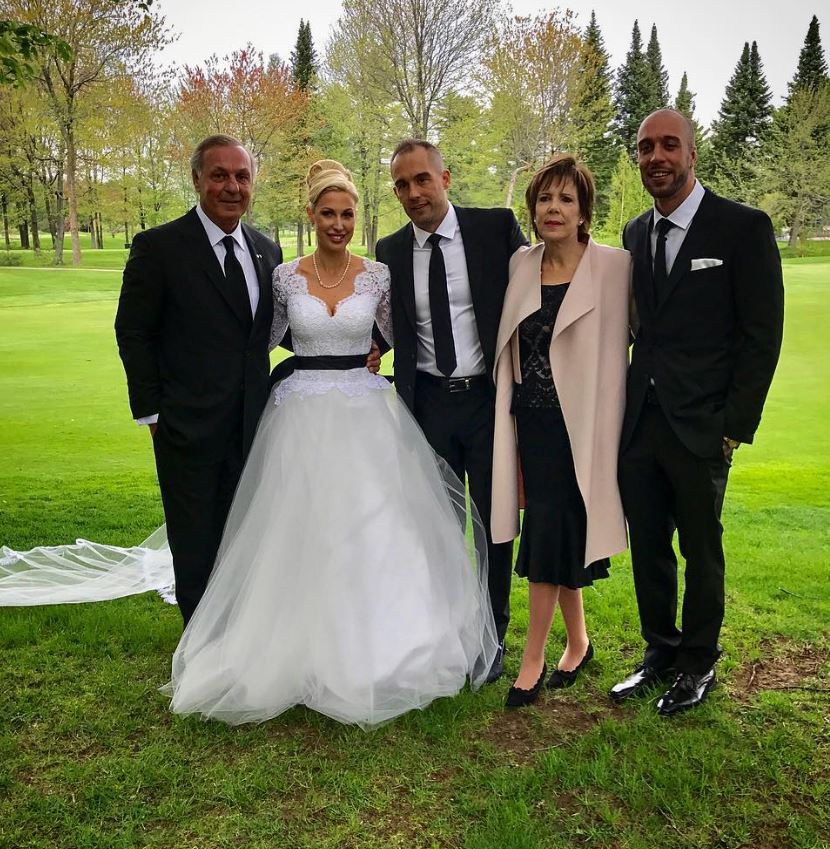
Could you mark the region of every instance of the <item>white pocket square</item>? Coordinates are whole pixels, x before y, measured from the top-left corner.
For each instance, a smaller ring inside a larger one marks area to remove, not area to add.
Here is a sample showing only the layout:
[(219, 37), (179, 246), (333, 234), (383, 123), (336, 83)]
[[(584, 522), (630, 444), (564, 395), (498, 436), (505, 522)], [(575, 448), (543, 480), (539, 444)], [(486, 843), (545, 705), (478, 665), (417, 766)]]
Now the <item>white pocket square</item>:
[(723, 260), (716, 258), (700, 258), (696, 259), (692, 259), (690, 270), (693, 271), (720, 266), (723, 265)]

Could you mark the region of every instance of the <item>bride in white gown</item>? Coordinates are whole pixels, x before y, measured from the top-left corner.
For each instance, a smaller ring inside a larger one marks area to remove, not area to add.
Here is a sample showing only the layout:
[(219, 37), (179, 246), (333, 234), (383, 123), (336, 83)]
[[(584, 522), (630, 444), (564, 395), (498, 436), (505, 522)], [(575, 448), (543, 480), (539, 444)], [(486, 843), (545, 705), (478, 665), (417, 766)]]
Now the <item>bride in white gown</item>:
[[(290, 326), (297, 369), (277, 386), (264, 412), (234, 500), (209, 585), (173, 656), (171, 681), (164, 687), (175, 713), (196, 713), (233, 724), (264, 721), (299, 703), (343, 722), (371, 728), (440, 697), (456, 694), (468, 680), (475, 689), (484, 681), (496, 651), (495, 628), (488, 598), (483, 527), (474, 521), (477, 554), (469, 550), (459, 518), (464, 516), (464, 488), (437, 457), (385, 379), (364, 368), (374, 323), (391, 344), (389, 273), (386, 266), (350, 255), (346, 249), (354, 229), (357, 193), (347, 171), (329, 159), (309, 171), (309, 216), (317, 231), (318, 249), (311, 258), (280, 265), (274, 273), (274, 346)], [(149, 559), (128, 550), (121, 569), (147, 572)]]

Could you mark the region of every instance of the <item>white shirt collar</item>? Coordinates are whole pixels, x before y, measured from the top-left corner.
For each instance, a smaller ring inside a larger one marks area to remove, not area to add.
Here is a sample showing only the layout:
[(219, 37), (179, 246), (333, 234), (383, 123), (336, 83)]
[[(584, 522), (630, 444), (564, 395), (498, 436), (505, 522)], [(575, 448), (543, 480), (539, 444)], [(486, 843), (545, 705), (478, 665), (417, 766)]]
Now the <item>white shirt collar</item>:
[(704, 196), (705, 191), (700, 182), (696, 179), (692, 190), (685, 200), (668, 216), (663, 216), (655, 206), (653, 212), (653, 229), (662, 218), (668, 218), (675, 226), (685, 230), (689, 227), (697, 211)]
[(215, 246), (219, 244), (225, 236), (230, 235), (243, 250), (247, 250), (240, 220), (237, 225), (236, 229), (230, 234), (226, 233), (207, 216), (200, 203), (196, 205), (196, 212), (205, 230), (211, 245)]
[[(448, 207), (447, 213), (435, 232), (444, 238), (451, 240), (454, 238), (458, 230), (458, 222), (456, 213), (452, 203)], [(429, 238), (432, 234), (428, 231), (424, 231), (413, 223), (414, 237), (419, 248), (423, 248)]]

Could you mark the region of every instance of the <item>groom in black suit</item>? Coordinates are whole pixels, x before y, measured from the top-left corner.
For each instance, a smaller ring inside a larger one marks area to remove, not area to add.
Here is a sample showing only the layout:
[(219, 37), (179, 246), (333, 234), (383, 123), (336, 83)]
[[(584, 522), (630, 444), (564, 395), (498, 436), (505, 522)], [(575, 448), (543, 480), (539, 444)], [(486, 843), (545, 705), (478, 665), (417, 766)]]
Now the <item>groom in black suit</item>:
[(268, 346), (273, 314), (271, 275), (282, 256), (278, 245), (240, 221), (249, 206), (256, 167), (249, 153), (236, 138), (218, 135), (207, 138), (198, 145), (191, 160), (193, 182), (200, 202), (183, 217), (135, 236), (125, 270), (115, 325), (119, 349), (127, 377), (132, 416), (151, 431), (174, 568), (177, 602), (186, 625), (206, 588), (233, 496), (267, 396), (269, 384)]
[(467, 479), (471, 495), (485, 525), (488, 543), (489, 589), (500, 647), (487, 681), (495, 681), (503, 672), (503, 640), (508, 626), (513, 543), (493, 545), (490, 532), (492, 462), (495, 397), (493, 375), (498, 326), (507, 285), (510, 258), (517, 248), (527, 243), (513, 213), (507, 209), (472, 209), (452, 206), (448, 201), (449, 173), (437, 148), (424, 140), (406, 139), (397, 146), (390, 161), (395, 194), (412, 223), (378, 242), (377, 259), (390, 267), (396, 391), (415, 416), (433, 449), (447, 461), (462, 482)]
[[(703, 188), (694, 176), (696, 154), (693, 125), (680, 113), (665, 108), (649, 115), (638, 129), (638, 159), (643, 185), (654, 198), (654, 207), (626, 225), (622, 243), (634, 255), (633, 288), (639, 320), (629, 372), (619, 471), (620, 488), (629, 525), (635, 588), (646, 651), (642, 664), (609, 693), (617, 701), (639, 693), (661, 680), (674, 680), (657, 703), (658, 713), (667, 716), (700, 704), (715, 682), (714, 666), (721, 652), (718, 642), (724, 611), (724, 557), (720, 516), (732, 455), (741, 443), (752, 443), (779, 355), (783, 322), (783, 287), (780, 257), (769, 218), (764, 212), (726, 200)], [(675, 527), (686, 566), (680, 630), (677, 626), (677, 561), (671, 544)]]

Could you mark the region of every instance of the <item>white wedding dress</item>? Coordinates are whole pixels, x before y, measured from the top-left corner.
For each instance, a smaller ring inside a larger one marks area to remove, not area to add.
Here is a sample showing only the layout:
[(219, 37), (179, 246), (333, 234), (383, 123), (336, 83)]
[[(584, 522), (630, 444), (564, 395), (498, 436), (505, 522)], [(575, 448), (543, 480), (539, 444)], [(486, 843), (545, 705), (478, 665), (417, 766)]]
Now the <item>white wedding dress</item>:
[[(209, 585), (173, 656), (171, 681), (164, 688), (176, 713), (196, 714), (233, 724), (264, 721), (300, 704), (343, 722), (371, 728), (440, 697), (456, 694), (469, 681), (476, 688), (484, 681), (498, 646), (487, 591), (484, 527), (473, 520), (474, 545), (468, 544), (459, 521), (466, 507), (463, 487), (427, 443), (415, 421), (385, 379), (361, 367), (348, 370), (297, 370), (277, 386), (264, 412), (234, 500)], [(290, 326), (295, 353), (302, 357), (367, 354), (374, 322), (391, 342), (388, 268), (367, 260), (355, 281), (354, 293), (340, 301), (333, 316), (324, 302), (310, 294), (295, 261), (279, 267), (274, 273), (274, 346)], [(127, 570), (146, 573), (152, 558), (141, 558), (139, 550), (119, 550)], [(149, 583), (164, 584), (154, 572)]]

